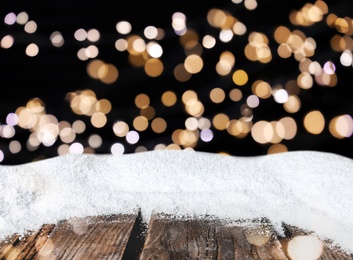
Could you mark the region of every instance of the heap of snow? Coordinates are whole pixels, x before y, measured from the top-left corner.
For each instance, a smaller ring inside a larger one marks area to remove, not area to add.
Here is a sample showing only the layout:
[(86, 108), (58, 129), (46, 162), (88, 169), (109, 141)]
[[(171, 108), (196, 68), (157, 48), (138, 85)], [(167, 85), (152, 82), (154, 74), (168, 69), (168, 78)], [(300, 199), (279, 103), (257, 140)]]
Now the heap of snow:
[(192, 216), (211, 215), (221, 219), (251, 219), (265, 217), (270, 221), (277, 231), (281, 230), (282, 222), (313, 231), (320, 237), (331, 240), (345, 250), (353, 253), (353, 160), (336, 154), (311, 151), (299, 151), (251, 157), (240, 157), (184, 150), (157, 150), (140, 153), (120, 155), (69, 154), (40, 161), (13, 166), (0, 165), (0, 239), (15, 233), (23, 233), (40, 228), (43, 224), (54, 223), (67, 218), (122, 213), (127, 214), (140, 210), (146, 223), (153, 212)]

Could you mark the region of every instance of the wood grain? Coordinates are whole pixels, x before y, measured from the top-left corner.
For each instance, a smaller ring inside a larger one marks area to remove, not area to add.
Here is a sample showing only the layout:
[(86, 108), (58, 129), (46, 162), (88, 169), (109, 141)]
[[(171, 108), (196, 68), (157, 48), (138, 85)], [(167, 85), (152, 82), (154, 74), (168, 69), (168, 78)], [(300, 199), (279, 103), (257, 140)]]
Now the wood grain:
[(281, 245), (274, 234), (269, 224), (256, 224), (252, 223), (251, 227), (235, 225), (225, 225), (221, 220), (208, 218), (202, 219), (173, 219), (171, 216), (159, 214), (153, 214), (150, 221), (145, 243), (139, 260), (156, 259), (248, 259), (287, 259), (284, 253), (281, 249)]
[(24, 236), (14, 235), (10, 238), (1, 242), (0, 245), (0, 259), (12, 260), (19, 259), (35, 259), (38, 257), (38, 253), (42, 248), (46, 242), (49, 234), (55, 225), (47, 224), (49, 225), (43, 225), (38, 231), (34, 232), (30, 232)]
[(134, 224), (137, 215), (134, 214), (130, 215), (118, 215), (78, 218), (74, 218), (59, 222), (49, 237), (41, 251), (39, 253), (39, 259), (44, 259), (48, 260), (53, 259), (71, 259), (69, 260), (80, 259), (84, 260), (91, 259), (121, 259), (123, 255), (125, 247), (129, 238), (131, 230)]
[[(322, 249), (321, 254), (319, 258), (316, 259), (321, 260), (328, 260), (326, 259), (335, 260), (353, 260), (353, 255), (345, 252), (339, 248), (330, 246), (329, 241), (327, 241), (319, 239), (321, 242)], [(294, 226), (286, 224), (283, 224), (284, 228), (287, 230), (287, 234), (286, 238), (284, 238), (280, 239), (280, 243), (282, 244), (284, 251), (289, 258), (290, 258), (289, 253), (287, 249), (289, 242), (294, 238), (298, 236), (313, 236), (317, 238), (318, 238), (315, 234), (314, 232), (313, 232), (298, 228)]]

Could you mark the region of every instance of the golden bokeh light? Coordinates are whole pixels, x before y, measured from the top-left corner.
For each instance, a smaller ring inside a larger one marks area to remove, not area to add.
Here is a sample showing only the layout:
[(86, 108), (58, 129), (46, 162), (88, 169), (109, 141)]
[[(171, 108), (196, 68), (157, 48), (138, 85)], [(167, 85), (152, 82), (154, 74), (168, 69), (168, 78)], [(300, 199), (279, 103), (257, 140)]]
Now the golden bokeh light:
[(16, 113), (18, 117), (18, 126), (19, 126), (24, 129), (29, 129), (33, 127), (37, 123), (38, 117), (38, 116), (29, 109), (25, 107), (19, 107), (16, 111)]
[(217, 28), (222, 28), (225, 23), (226, 23), (227, 17), (226, 13), (222, 10), (214, 8), (212, 9), (210, 9), (207, 14), (207, 20), (210, 25)]
[(257, 1), (258, 0), (244, 0), (244, 5), (246, 9), (251, 11), (256, 9), (258, 4)]
[(193, 103), (197, 101), (198, 100), (198, 96), (196, 92), (193, 90), (188, 90), (184, 92), (182, 96), (182, 100), (185, 105), (187, 105), (189, 103)]
[(38, 27), (36, 22), (32, 20), (30, 21), (29, 21), (25, 24), (24, 29), (25, 32), (31, 34), (35, 33), (37, 31), (37, 27)]
[[(328, 135), (337, 142), (353, 136), (353, 119), (346, 106), (340, 106), (340, 97), (337, 93), (344, 95), (348, 84), (342, 74), (353, 68), (353, 19), (328, 8), (327, 1), (318, 0), (300, 5), (297, 9), (291, 9), (286, 16), (289, 23), (278, 23), (271, 28), (257, 27), (238, 19), (236, 9), (209, 8), (203, 17), (203, 23), (208, 27), (200, 29), (201, 24), (188, 20), (189, 16), (181, 12), (174, 12), (170, 17), (169, 26), (159, 28), (152, 24), (133, 28), (131, 21), (123, 20), (114, 22), (110, 36), (99, 27), (73, 28), (70, 40), (65, 31), (48, 30), (49, 36), (42, 37), (36, 21), (31, 20), (27, 12), (7, 13), (3, 20), (5, 27), (0, 42), (1, 51), (10, 53), (17, 52), (18, 45), (22, 46), (22, 56), (30, 62), (38, 62), (50, 48), (60, 52), (75, 44), (74, 59), (83, 65), (89, 81), (75, 87), (86, 85), (87, 89), (74, 90), (65, 96), (74, 117), (69, 120), (46, 113), (50, 110), (40, 98), (31, 98), (25, 106), (19, 106), (0, 126), (0, 137), (5, 139), (7, 147), (0, 150), (0, 162), (5, 151), (13, 154), (22, 153), (24, 149), (34, 152), (42, 145), (47, 147), (55, 145), (57, 154), (78, 153), (95, 153), (101, 151), (105, 135), (86, 133), (91, 129), (108, 127), (116, 139), (110, 148), (111, 153), (120, 155), (127, 151), (143, 152), (149, 149), (196, 149), (199, 143), (205, 150), (214, 148), (219, 135), (225, 135), (236, 143), (251, 140), (265, 153), (271, 154), (286, 152), (294, 147), (293, 143), (302, 140), (302, 131), (315, 135)], [(259, 0), (232, 0), (233, 8), (243, 8), (250, 13), (258, 8)], [(30, 132), (27, 142), (19, 142), (15, 137), (24, 129)], [(43, 81), (46, 71), (39, 71), (37, 76), (29, 66), (26, 73)], [(214, 152), (231, 154), (235, 146), (227, 143), (228, 152), (221, 149)], [(152, 139), (158, 140), (158, 144), (147, 144), (143, 139), (150, 134)], [(114, 91), (114, 96), (99, 99), (95, 93), (110, 94)], [(16, 59), (4, 61), (11, 69)], [(112, 55), (107, 55), (109, 41), (113, 50)], [(324, 29), (329, 29), (327, 35), (322, 33)], [(137, 89), (129, 89), (134, 83)], [(73, 81), (69, 85), (78, 83)]]
[(210, 93), (210, 98), (212, 102), (216, 103), (220, 103), (224, 101), (225, 97), (225, 93), (223, 89), (218, 87), (214, 88), (213, 88)]
[(127, 50), (130, 55), (135, 56), (139, 55), (145, 51), (146, 45), (145, 41), (140, 36), (135, 34), (130, 34), (132, 35), (129, 35), (125, 38), (127, 42)]
[(288, 40), (290, 35), (291, 35), (291, 31), (286, 27), (282, 25), (276, 28), (274, 33), (274, 37), (277, 43), (281, 45), (282, 44), (286, 44)]
[(198, 100), (194, 100), (196, 101), (187, 102), (186, 106), (185, 104), (185, 109), (187, 113), (193, 116), (197, 116), (195, 117), (201, 116), (204, 112), (204, 105)]
[(185, 59), (184, 64), (185, 70), (191, 74), (195, 74), (199, 73), (202, 69), (204, 64), (203, 65), (203, 61), (201, 57), (195, 54), (191, 54), (193, 55), (190, 55)]
[(337, 116), (332, 119), (329, 124), (329, 130), (332, 135), (336, 138), (340, 139), (347, 138), (351, 137), (353, 133), (353, 120), (351, 116), (347, 114), (343, 115)]
[(70, 143), (74, 141), (76, 137), (76, 133), (74, 129), (70, 127), (66, 127), (62, 129), (61, 128), (59, 135), (60, 138), (62, 142), (66, 143)]
[(231, 71), (235, 64), (235, 59), (234, 54), (228, 51), (225, 51), (221, 53), (220, 58), (217, 64), (216, 65), (216, 70), (218, 74), (223, 76), (228, 75)]
[(37, 56), (39, 52), (39, 48), (38, 45), (34, 44), (36, 43), (32, 43), (27, 46), (25, 51), (27, 56), (32, 57), (33, 57)]
[(12, 47), (14, 43), (14, 39), (13, 36), (9, 35), (5, 35), (1, 40), (0, 45), (2, 48), (7, 49), (11, 48)]
[(348, 33), (349, 29), (349, 21), (348, 23), (347, 19), (343, 18), (337, 18), (335, 21), (334, 25), (336, 28), (338, 32), (343, 33)]
[(91, 122), (93, 126), (97, 128), (101, 128), (105, 126), (107, 122), (107, 118), (105, 114), (100, 112), (95, 112), (91, 117)]
[(164, 66), (160, 59), (151, 58), (145, 63), (144, 68), (145, 71), (148, 76), (153, 77), (157, 77), (161, 75), (164, 69)]
[(181, 150), (181, 147), (179, 145), (175, 144), (170, 144), (164, 149), (167, 150)]
[(102, 112), (100, 113), (106, 114), (110, 113), (111, 109), (112, 109), (112, 105), (110, 101), (106, 99), (99, 99), (101, 100), (97, 100), (95, 104), (95, 110), (98, 112)]
[(203, 51), (202, 45), (196, 41), (188, 41), (185, 45), (184, 50), (186, 55), (188, 56), (194, 54), (200, 56), (202, 55)]
[(135, 98), (134, 102), (135, 102), (136, 107), (142, 109), (144, 107), (149, 106), (150, 102), (150, 99), (148, 95), (144, 93), (142, 93), (138, 94)]
[(136, 117), (135, 117), (133, 121), (133, 125), (135, 129), (135, 130), (139, 131), (143, 131), (146, 130), (149, 124), (149, 123), (147, 118), (143, 116), (138, 116)]
[(272, 54), (270, 49), (268, 45), (269, 43), (268, 37), (263, 33), (259, 32), (251, 32), (248, 37), (248, 39), (249, 43), (245, 46), (244, 53), (247, 58), (251, 61), (258, 61), (262, 63), (267, 63), (271, 61), (272, 59)]
[(179, 64), (175, 67), (174, 71), (174, 75), (175, 79), (181, 82), (185, 82), (189, 80), (191, 78), (192, 74), (187, 71), (184, 66), (184, 64)]
[(248, 75), (244, 70), (240, 69), (238, 70), (237, 70), (233, 73), (232, 78), (233, 81), (236, 85), (241, 86), (245, 85), (248, 81)]
[(213, 117), (212, 122), (213, 126), (218, 130), (225, 130), (229, 121), (229, 116), (223, 113), (219, 113)]
[(324, 129), (325, 125), (325, 119), (323, 115), (320, 111), (316, 110), (314, 110), (309, 112), (305, 115), (303, 123), (305, 128), (309, 133), (314, 134), (316, 135), (321, 133)]
[(239, 35), (240, 36), (244, 35), (247, 31), (247, 28), (245, 24), (239, 21), (236, 21), (234, 24), (232, 29), (235, 35)]
[(163, 93), (161, 97), (161, 100), (164, 106), (170, 107), (176, 104), (177, 100), (177, 98), (176, 94), (172, 91), (167, 91)]
[(267, 154), (272, 154), (283, 153), (288, 151), (288, 148), (283, 144), (274, 144), (270, 146), (267, 151)]
[(165, 119), (164, 121), (164, 119), (160, 117), (157, 117), (152, 120), (151, 125), (152, 130), (156, 133), (162, 133), (166, 130), (167, 126), (167, 123)]
[(243, 95), (240, 89), (235, 88), (233, 89), (229, 92), (229, 96), (232, 101), (237, 102), (241, 100), (243, 96)]
[(143, 116), (149, 120), (153, 119), (155, 117), (155, 113), (156, 113), (154, 108), (151, 106), (144, 106), (140, 111), (140, 115)]
[(74, 121), (72, 125), (72, 129), (78, 134), (79, 134), (83, 133), (86, 129), (86, 124), (81, 120), (78, 120)]
[(270, 143), (274, 144), (278, 144), (284, 139), (288, 140), (293, 139), (297, 132), (297, 126), (294, 120), (288, 116), (277, 121), (273, 121), (269, 122), (264, 120), (257, 121), (251, 129), (251, 134), (254, 140), (259, 143), (262, 144)]
[(73, 112), (79, 115), (83, 115), (92, 116), (96, 111), (96, 103), (97, 101), (95, 93), (91, 90), (87, 90), (72, 92), (68, 93), (66, 96), (70, 103), (70, 106)]
[(245, 118), (240, 118), (239, 120), (233, 119), (228, 122), (227, 125), (226, 129), (229, 134), (238, 138), (242, 138), (246, 137), (251, 130), (252, 126), (253, 126), (252, 122), (244, 119)]
[(283, 105), (284, 109), (289, 113), (295, 113), (299, 111), (301, 107), (301, 102), (298, 96), (294, 95), (290, 95), (288, 98), (288, 99)]
[(118, 70), (114, 64), (104, 64), (100, 66), (98, 70), (98, 77), (103, 83), (107, 84), (111, 84), (115, 82), (118, 78), (119, 74)]
[(322, 20), (324, 15), (328, 12), (328, 8), (325, 2), (323, 1), (316, 1), (316, 3), (315, 4), (309, 3), (305, 4), (300, 10), (292, 10), (289, 15), (289, 19), (292, 24), (295, 25), (306, 26), (310, 26)]
[(251, 90), (252, 88), (252, 93), (259, 97), (259, 98), (266, 99), (270, 97), (271, 97), (272, 93), (272, 89), (269, 83), (266, 82), (261, 80), (256, 80), (252, 85)]
[(118, 121), (114, 123), (113, 127), (113, 131), (116, 136), (121, 137), (125, 137), (129, 131), (130, 130), (128, 124), (126, 122), (122, 121)]
[(280, 57), (285, 59), (291, 57), (292, 53), (292, 50), (288, 44), (284, 43), (278, 46), (277, 52)]
[(291, 117), (284, 117), (279, 120), (277, 125), (276, 126), (276, 130), (280, 137), (286, 140), (290, 140), (294, 138), (296, 136), (298, 129), (296, 121)]
[(199, 133), (198, 131), (194, 131), (178, 129), (172, 133), (172, 139), (174, 143), (185, 148), (187, 147), (191, 147), (191, 148), (195, 147), (199, 138)]
[(302, 72), (304, 73), (299, 74), (297, 80), (297, 85), (303, 89), (308, 89), (312, 88), (314, 81), (310, 74), (306, 72)]
[(199, 40), (199, 36), (198, 32), (192, 29), (187, 29), (187, 30), (184, 34), (179, 37), (179, 41), (182, 46), (185, 47), (186, 47), (191, 41), (192, 45), (196, 45), (196, 44)]

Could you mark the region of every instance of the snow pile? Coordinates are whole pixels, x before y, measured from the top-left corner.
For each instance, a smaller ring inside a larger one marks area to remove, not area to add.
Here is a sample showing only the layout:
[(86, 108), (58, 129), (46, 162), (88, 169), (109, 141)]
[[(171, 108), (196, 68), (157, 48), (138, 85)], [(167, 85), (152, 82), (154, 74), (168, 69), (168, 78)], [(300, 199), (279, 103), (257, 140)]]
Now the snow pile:
[(353, 186), (353, 160), (336, 154), (311, 151), (300, 151), (251, 157), (239, 157), (184, 150), (159, 150), (118, 156), (111, 155), (71, 154), (15, 166), (0, 166), (0, 240), (12, 234), (40, 228), (43, 223), (54, 223), (63, 219), (104, 214), (123, 213), (131, 213), (139, 209), (147, 223), (152, 212), (160, 212), (181, 215), (213, 215), (219, 218), (230, 219), (253, 219), (259, 217), (267, 217), (278, 232), (282, 222), (313, 231), (320, 237), (329, 239), (349, 252), (353, 252), (353, 194), (351, 190)]

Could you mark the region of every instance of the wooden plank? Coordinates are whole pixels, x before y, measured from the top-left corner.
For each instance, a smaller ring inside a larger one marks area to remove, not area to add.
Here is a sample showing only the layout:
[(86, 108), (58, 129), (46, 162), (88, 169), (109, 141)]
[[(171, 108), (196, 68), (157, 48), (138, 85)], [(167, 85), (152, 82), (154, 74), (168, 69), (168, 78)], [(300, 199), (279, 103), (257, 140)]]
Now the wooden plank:
[(59, 222), (58, 224), (50, 235), (49, 238), (43, 248), (39, 253), (43, 259), (68, 259), (72, 260), (77, 259), (116, 259), (118, 260), (122, 258), (129, 236), (137, 216), (137, 212), (136, 214), (126, 215), (115, 215), (94, 217), (74, 218)]
[(153, 214), (148, 227), (145, 243), (139, 260), (156, 259), (231, 259), (287, 259), (284, 253), (281, 249), (281, 245), (274, 234), (269, 224), (266, 224), (266, 229), (264, 229), (264, 224), (259, 225), (252, 223), (251, 227), (247, 226), (231, 225), (227, 225), (221, 220), (209, 218), (198, 219), (194, 218), (186, 219), (174, 219), (170, 216), (161, 214)]
[[(280, 241), (284, 250), (285, 254), (290, 257), (291, 252), (289, 252), (288, 247), (291, 241), (295, 238), (299, 241), (299, 236), (313, 236), (317, 242), (317, 239), (321, 244), (318, 248), (319, 250), (321, 246), (321, 251), (316, 251), (319, 255), (317, 259), (320, 260), (325, 260), (329, 259), (336, 260), (353, 260), (353, 255), (349, 254), (338, 248), (330, 246), (328, 241), (322, 240), (317, 237), (314, 232), (304, 230), (287, 224), (283, 224), (287, 234), (286, 238), (281, 238)], [(316, 254), (312, 251), (311, 254)], [(307, 251), (311, 250), (313, 249), (309, 249)], [(304, 252), (301, 253), (305, 254)]]
[(15, 259), (35, 259), (38, 257), (38, 253), (42, 248), (47, 240), (49, 234), (55, 225), (51, 224), (44, 225), (37, 231), (32, 231), (25, 235), (24, 236), (14, 235), (8, 239), (1, 242), (0, 245), (0, 259), (14, 260)]

